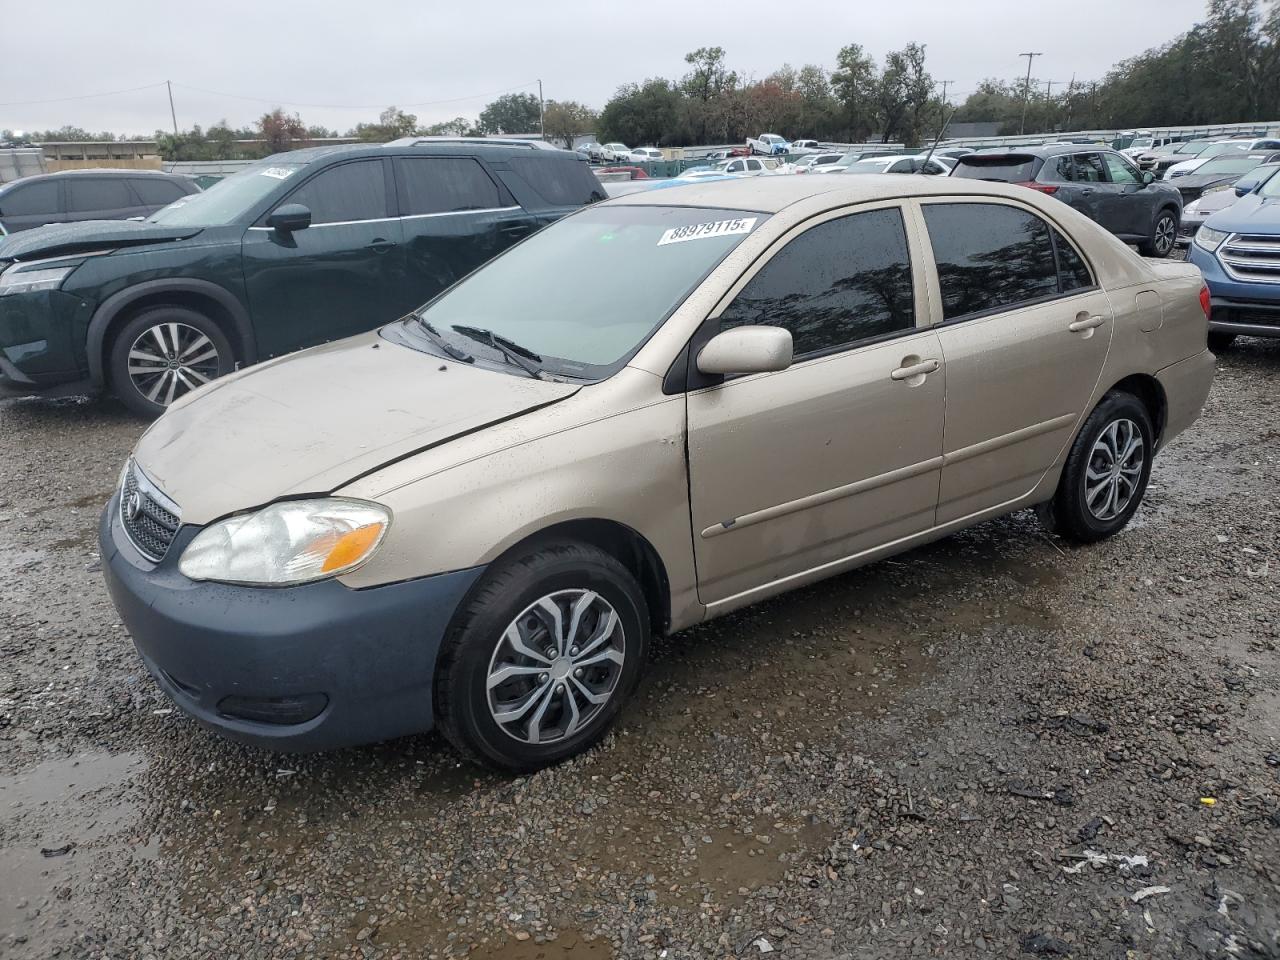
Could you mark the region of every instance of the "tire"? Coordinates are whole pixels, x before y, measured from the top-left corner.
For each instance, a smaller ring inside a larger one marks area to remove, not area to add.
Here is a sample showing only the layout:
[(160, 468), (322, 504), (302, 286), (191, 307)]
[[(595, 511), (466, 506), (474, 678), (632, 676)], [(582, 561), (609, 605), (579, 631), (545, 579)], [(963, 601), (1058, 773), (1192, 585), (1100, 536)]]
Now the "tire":
[(1153, 223), (1151, 237), (1138, 245), (1139, 252), (1144, 256), (1160, 258), (1168, 257), (1175, 247), (1180, 217), (1174, 209), (1166, 207), (1158, 213)]
[(181, 306), (156, 306), (144, 310), (127, 322), (113, 339), (107, 362), (107, 372), (111, 391), (130, 410), (144, 417), (153, 418), (164, 412), (170, 403), (206, 382), (231, 372), (235, 366), (234, 351), (226, 335), (215, 321), (196, 311)]
[(1237, 336), (1237, 334), (1217, 331), (1211, 331), (1208, 333), (1207, 344), (1211, 352), (1216, 353), (1220, 353), (1230, 348)]
[[(1091, 543), (1110, 537), (1126, 525), (1140, 504), (1149, 480), (1154, 446), (1154, 431), (1148, 409), (1138, 398), (1126, 392), (1114, 391), (1107, 394), (1089, 416), (1072, 445), (1055, 496), (1048, 506), (1047, 528), (1067, 539), (1082, 543)], [(1135, 437), (1140, 445), (1115, 467), (1115, 451), (1124, 452)]]
[[(434, 679), (435, 708), (440, 731), (459, 751), (488, 766), (511, 772), (526, 772), (546, 767), (585, 751), (603, 737), (637, 684), (647, 653), (650, 625), (645, 596), (632, 574), (613, 556), (585, 544), (569, 542), (534, 547), (491, 570), (464, 605), (445, 636)], [(546, 603), (559, 610), (566, 634), (574, 625), (573, 609), (581, 603), (580, 630), (558, 645), (563, 654), (551, 650), (554, 620)], [(507, 675), (490, 689), (490, 681), (500, 673)]]

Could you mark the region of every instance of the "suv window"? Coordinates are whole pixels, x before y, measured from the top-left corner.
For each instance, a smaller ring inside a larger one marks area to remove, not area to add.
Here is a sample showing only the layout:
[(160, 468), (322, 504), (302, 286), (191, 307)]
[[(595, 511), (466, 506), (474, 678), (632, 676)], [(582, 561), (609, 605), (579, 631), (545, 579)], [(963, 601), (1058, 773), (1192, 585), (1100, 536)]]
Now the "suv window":
[(931, 204), (924, 205), (924, 214), (934, 252), (942, 295), (944, 321), (1012, 307), (1058, 294), (1060, 287), (1049, 225), (1039, 217), (1010, 206), (983, 203)]
[(314, 177), (291, 195), (286, 202), (301, 204), (311, 209), (313, 224), (371, 220), (387, 217), (386, 186), (382, 159), (372, 159), (343, 163), (326, 169)]
[(507, 160), (511, 170), (531, 187), (549, 204), (579, 206), (602, 197), (601, 185), (587, 165), (577, 160), (569, 160), (559, 157), (515, 156)]
[(119, 209), (133, 207), (138, 205), (124, 180), (117, 179), (72, 177), (67, 179), (69, 213)]
[(0, 197), (0, 211), (5, 216), (33, 216), (58, 213), (59, 204), (57, 181), (46, 180), (5, 191)]
[(800, 357), (826, 352), (859, 341), (914, 327), (915, 319), (911, 266), (902, 214), (897, 208), (855, 214), (819, 224), (789, 242), (745, 286), (721, 316), (721, 330), (747, 324), (779, 325), (791, 331), (795, 356)]
[(1034, 179), (1040, 165), (1038, 157), (1022, 154), (1012, 155), (1001, 154), (997, 155), (972, 155), (960, 158), (951, 176), (957, 177), (1019, 183), (1029, 182)]
[(498, 188), (477, 161), (469, 158), (397, 158), (402, 191), (401, 202), (401, 215), (408, 216), (493, 208), (501, 206)]
[(171, 181), (156, 177), (144, 179), (140, 178), (131, 181), (132, 185), (144, 204), (149, 205), (166, 205), (186, 195), (179, 185)]
[(1119, 184), (1133, 184), (1140, 183), (1141, 179), (1137, 173), (1123, 158), (1115, 154), (1102, 155), (1112, 182)]

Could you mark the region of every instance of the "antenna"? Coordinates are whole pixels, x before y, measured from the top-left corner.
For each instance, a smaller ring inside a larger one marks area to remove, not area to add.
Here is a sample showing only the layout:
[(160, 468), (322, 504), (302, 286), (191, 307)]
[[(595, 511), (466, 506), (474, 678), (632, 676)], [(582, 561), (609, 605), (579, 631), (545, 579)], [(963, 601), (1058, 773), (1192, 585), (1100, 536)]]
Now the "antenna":
[(935, 139), (921, 164), (920, 169), (915, 172), (923, 174), (939, 143), (946, 131), (958, 108), (953, 108), (950, 115), (946, 117)]

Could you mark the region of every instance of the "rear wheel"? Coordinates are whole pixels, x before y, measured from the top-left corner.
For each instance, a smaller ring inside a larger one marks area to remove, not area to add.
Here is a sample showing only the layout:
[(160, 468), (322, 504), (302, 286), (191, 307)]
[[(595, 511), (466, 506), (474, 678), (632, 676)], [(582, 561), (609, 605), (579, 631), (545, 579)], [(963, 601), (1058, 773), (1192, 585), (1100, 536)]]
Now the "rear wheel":
[(1140, 504), (1148, 483), (1154, 450), (1154, 431), (1150, 416), (1144, 404), (1131, 394), (1118, 391), (1107, 394), (1087, 419), (1071, 448), (1053, 500), (1040, 511), (1052, 531), (1081, 543), (1097, 541), (1113, 535), (1126, 525)]
[(112, 391), (128, 408), (144, 417), (155, 418), (182, 395), (234, 370), (234, 354), (229, 340), (215, 321), (191, 309), (175, 306), (158, 306), (144, 310), (126, 324), (115, 337), (108, 360), (108, 375)]
[(1172, 209), (1164, 208), (1157, 216), (1152, 228), (1152, 233), (1149, 239), (1139, 244), (1139, 251), (1142, 255), (1161, 258), (1169, 256), (1176, 242), (1179, 219), (1176, 213)]
[(1210, 331), (1208, 334), (1208, 346), (1211, 351), (1215, 353), (1219, 353), (1225, 351), (1232, 345), (1236, 338), (1237, 334), (1217, 331)]
[(538, 547), (495, 568), (468, 602), (445, 638), (435, 676), (435, 705), (442, 732), (459, 749), (486, 764), (510, 771), (529, 771), (550, 765), (586, 750), (605, 734), (638, 681), (647, 651), (649, 629), (648, 608), (638, 582), (618, 560), (596, 548), (575, 542)]

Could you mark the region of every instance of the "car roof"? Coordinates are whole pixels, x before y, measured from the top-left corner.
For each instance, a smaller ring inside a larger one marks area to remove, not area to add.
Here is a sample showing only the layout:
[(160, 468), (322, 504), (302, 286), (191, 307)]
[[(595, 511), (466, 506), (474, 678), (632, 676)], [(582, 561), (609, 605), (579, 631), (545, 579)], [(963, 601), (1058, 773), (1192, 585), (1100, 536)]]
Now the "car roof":
[(633, 194), (605, 202), (617, 205), (703, 207), (775, 213), (814, 197), (836, 193), (831, 199), (839, 204), (852, 204), (914, 196), (980, 195), (1026, 200), (1027, 188), (1001, 183), (941, 177), (868, 174), (854, 177), (762, 177), (710, 182), (694, 181), (683, 187), (651, 193)]
[(1021, 156), (1045, 158), (1067, 154), (1094, 152), (1115, 153), (1110, 147), (1094, 144), (1070, 143), (1059, 143), (1034, 146), (1006, 148), (987, 148), (959, 158), (961, 162), (973, 156), (989, 157), (1008, 156)]
[(564, 150), (540, 141), (512, 139), (406, 137), (386, 143), (354, 144), (333, 144), (310, 147), (279, 153), (267, 158), (276, 162), (299, 163), (305, 164), (336, 155), (357, 157), (384, 155), (389, 149), (415, 154), (454, 156), (477, 156), (490, 158), (509, 157), (515, 152), (525, 151), (565, 155), (580, 162), (574, 151)]
[[(161, 170), (147, 169), (117, 168), (84, 168), (70, 170), (56, 171), (32, 175), (21, 179), (27, 181), (32, 181), (40, 179), (102, 175), (113, 176), (127, 176), (158, 177), (170, 179), (185, 179), (182, 175), (172, 174)], [(15, 180), (10, 182), (15, 183), (19, 181)]]

